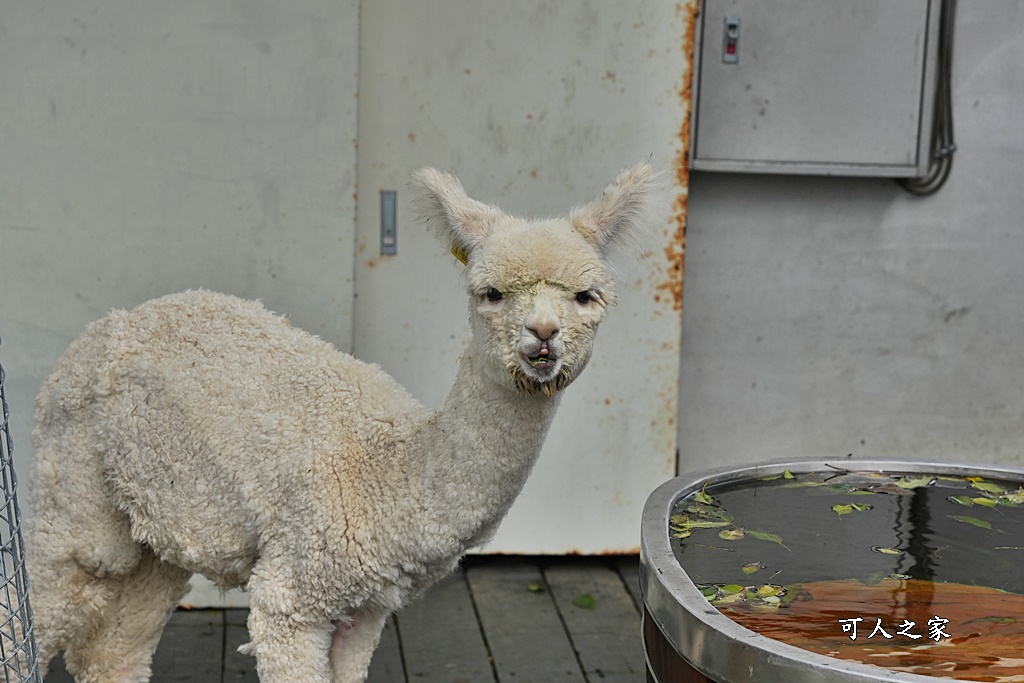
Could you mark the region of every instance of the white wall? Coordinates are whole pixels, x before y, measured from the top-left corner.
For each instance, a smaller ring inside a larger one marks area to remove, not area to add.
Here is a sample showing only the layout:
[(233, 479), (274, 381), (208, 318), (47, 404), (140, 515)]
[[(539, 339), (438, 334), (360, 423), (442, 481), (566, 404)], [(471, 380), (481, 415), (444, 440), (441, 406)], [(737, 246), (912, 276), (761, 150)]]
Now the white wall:
[(7, 370), (17, 468), (27, 482), (32, 406), (38, 386), (68, 344), (87, 324), (113, 307), (129, 307), (160, 294), (200, 286), (264, 300), (270, 308), (288, 313), (297, 324), (347, 349), (351, 347), (358, 40), (358, 0), (173, 0), (105, 0), (93, 3), (47, 0), (40, 2), (4, 2), (0, 8), (0, 339), (0, 361)]
[(341, 1), (107, 0), (95, 3), (7, 2), (0, 9), (0, 327), (0, 360), (9, 372), (8, 396), (19, 463), (28, 456), (32, 404), (38, 385), (73, 338), (112, 307), (130, 307), (156, 295), (200, 286), (263, 299), (270, 307), (289, 313), (296, 323), (346, 348), (350, 348), (354, 214), (358, 0)]
[(1016, 0), (960, 2), (955, 55), (955, 117), (958, 148), (952, 178), (936, 197), (913, 198), (888, 181), (692, 173), (680, 398), (680, 449), (682, 471), (776, 457), (862, 455), (959, 460), (1024, 466), (1024, 7)]

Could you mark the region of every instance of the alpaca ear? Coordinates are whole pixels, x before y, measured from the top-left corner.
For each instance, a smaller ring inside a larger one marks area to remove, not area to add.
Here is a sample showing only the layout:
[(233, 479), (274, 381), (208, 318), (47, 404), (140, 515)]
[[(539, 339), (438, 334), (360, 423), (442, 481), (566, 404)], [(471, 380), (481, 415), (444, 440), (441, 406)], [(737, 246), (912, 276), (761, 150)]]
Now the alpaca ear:
[(603, 253), (607, 252), (612, 245), (626, 245), (641, 239), (652, 223), (650, 204), (656, 181), (656, 175), (650, 164), (642, 163), (623, 171), (604, 191), (600, 198), (588, 204), (573, 209), (570, 215), (571, 224), (584, 238)]
[(460, 261), (466, 263), (471, 252), (487, 234), (493, 224), (503, 213), (498, 207), (480, 202), (468, 197), (457, 177), (431, 168), (425, 168), (416, 172), (413, 177), (421, 192), (420, 211), (421, 217)]

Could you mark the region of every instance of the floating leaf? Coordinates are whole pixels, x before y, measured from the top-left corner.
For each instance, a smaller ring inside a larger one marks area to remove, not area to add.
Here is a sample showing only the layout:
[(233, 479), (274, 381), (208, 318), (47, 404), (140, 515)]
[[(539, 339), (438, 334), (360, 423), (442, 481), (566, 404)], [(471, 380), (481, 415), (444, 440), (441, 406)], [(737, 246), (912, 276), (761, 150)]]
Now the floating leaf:
[(903, 496), (910, 496), (914, 495), (912, 491), (890, 483), (874, 487), (872, 490), (876, 493), (880, 493)]
[(972, 478), (971, 482), (971, 486), (976, 489), (987, 492), (1001, 495), (1006, 493), (1005, 487), (999, 485), (994, 483)]
[(985, 617), (979, 617), (963, 623), (965, 625), (977, 622), (990, 622), (999, 625), (1004, 625), (1014, 623), (1018, 620), (1014, 617), (1000, 616), (989, 616)]
[(883, 571), (876, 571), (869, 575), (863, 583), (868, 586), (875, 586), (883, 580), (890, 577)]
[(747, 534), (759, 540), (775, 543), (789, 550), (789, 548), (783, 544), (781, 537), (775, 534), (767, 532), (752, 530), (747, 530)]
[(998, 504), (995, 500), (988, 498), (982, 498), (980, 497), (971, 499), (973, 503), (979, 505), (987, 507), (994, 507)]
[(745, 535), (743, 530), (739, 528), (733, 528), (729, 529), (724, 529), (718, 534), (721, 539), (729, 541), (738, 540), (742, 539)]
[(1000, 533), (1006, 533), (998, 529), (993, 528), (989, 522), (971, 516), (955, 515), (949, 515), (947, 516), (959, 522), (971, 525), (976, 527), (994, 531)]
[(775, 596), (782, 592), (782, 587), (777, 585), (768, 584), (758, 587), (757, 594), (760, 597), (764, 597)]
[(854, 508), (853, 509), (853, 505), (847, 504), (836, 504), (831, 507), (831, 510), (841, 517), (842, 515), (852, 513)]
[(596, 605), (595, 599), (590, 594), (582, 594), (575, 597), (572, 601), (575, 606), (584, 609), (594, 609)]
[(999, 501), (1001, 503), (1014, 505), (1018, 505), (1024, 502), (1024, 488), (1021, 488), (1014, 492), (1007, 492), (1000, 496)]
[(822, 482), (821, 487), (813, 488), (807, 492), (807, 495), (820, 495), (843, 494), (848, 494), (855, 489), (854, 487), (844, 484), (829, 484)]
[(533, 593), (537, 593), (544, 592), (544, 588), (543, 585), (536, 583), (532, 583), (527, 586), (527, 590)]
[(869, 504), (858, 504), (854, 503), (856, 504), (852, 504), (852, 508), (857, 511), (862, 512), (870, 510), (874, 507)]
[(744, 574), (752, 574), (765, 567), (759, 562), (753, 562), (743, 565), (741, 568)]
[(734, 584), (730, 584), (719, 587), (719, 591), (725, 595), (731, 595), (743, 592), (744, 588), (741, 586)]
[(777, 605), (781, 602), (781, 598), (772, 594), (771, 596), (767, 596), (763, 598), (764, 602), (770, 605)]
[(785, 469), (782, 475), (783, 478), (789, 480), (795, 479), (796, 477), (788, 469)]
[(798, 488), (827, 486), (825, 482), (817, 481), (792, 481), (782, 485), (781, 488)]
[(718, 528), (731, 525), (731, 521), (691, 521), (688, 526), (692, 529), (699, 529)]
[(741, 590), (740, 592), (733, 594), (723, 594), (711, 603), (717, 606), (733, 604), (745, 601), (747, 595)]
[(871, 549), (872, 551), (888, 555), (899, 555), (904, 554), (902, 550), (896, 548), (879, 546), (873, 546)]
[(706, 599), (712, 600), (718, 597), (719, 590), (717, 586), (713, 585), (706, 585), (702, 586), (698, 586), (698, 587), (702, 594)]
[(692, 535), (692, 531), (688, 529), (681, 529), (672, 533), (672, 537), (678, 539), (683, 539), (687, 538)]
[(947, 500), (956, 504), (969, 507), (974, 505), (974, 501), (968, 496), (948, 496)]
[(926, 475), (922, 477), (911, 479), (905, 477), (895, 483), (898, 487), (906, 489), (912, 489), (927, 486), (934, 482), (934, 478)]
[(702, 490), (694, 494), (694, 498), (697, 502), (709, 505), (713, 505), (713, 498)]

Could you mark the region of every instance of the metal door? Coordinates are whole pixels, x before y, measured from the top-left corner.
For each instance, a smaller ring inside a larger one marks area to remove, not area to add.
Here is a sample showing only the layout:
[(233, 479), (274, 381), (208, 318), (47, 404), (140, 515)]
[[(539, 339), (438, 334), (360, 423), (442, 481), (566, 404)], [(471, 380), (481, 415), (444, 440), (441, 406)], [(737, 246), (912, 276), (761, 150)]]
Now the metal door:
[[(686, 178), (684, 159), (693, 3), (641, 2), (615, 3), (477, 0), (438, 0), (428, 3), (380, 0), (362, 5), (359, 93), (358, 212), (356, 237), (354, 355), (379, 364), (426, 404), (438, 408), (449, 390), (469, 334), (459, 263), (411, 217), (408, 184), (412, 170), (428, 164), (458, 174), (471, 196), (517, 214), (550, 215), (597, 196), (623, 166), (650, 158), (667, 171), (662, 223), (644, 261), (625, 270), (619, 303), (601, 328), (593, 358), (583, 376), (567, 392), (534, 473), (487, 552), (543, 553), (636, 551), (642, 502), (653, 488), (676, 472), (676, 432)], [(380, 191), (397, 191), (397, 254), (381, 255)]]

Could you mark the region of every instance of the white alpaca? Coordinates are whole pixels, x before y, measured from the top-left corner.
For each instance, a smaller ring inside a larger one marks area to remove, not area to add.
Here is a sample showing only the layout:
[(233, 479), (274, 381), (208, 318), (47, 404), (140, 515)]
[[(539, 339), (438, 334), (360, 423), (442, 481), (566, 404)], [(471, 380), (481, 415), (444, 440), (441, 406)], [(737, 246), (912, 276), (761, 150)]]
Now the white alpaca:
[(195, 571), (224, 587), (247, 586), (251, 593), (250, 644), (262, 683), (355, 683), (363, 680), (386, 617), (455, 568), (465, 550), (488, 540), (523, 486), (542, 444), (562, 393), (588, 362), (597, 328), (614, 296), (605, 256), (610, 245), (650, 228), (645, 209), (652, 182), (651, 167), (643, 164), (623, 172), (599, 199), (561, 218), (529, 221), (468, 198), (457, 179), (429, 168), (416, 174), (426, 200), (425, 219), (467, 264), (472, 342), (460, 360), (456, 382), (439, 412), (427, 410), (377, 367), (360, 362), (250, 302), (201, 290), (159, 298), (129, 312), (115, 311), (90, 326), (62, 358), (38, 397), (34, 476), (35, 513), (28, 539), (32, 599), (43, 668), (61, 650), (77, 683), (136, 683), (147, 681), (159, 635)]

